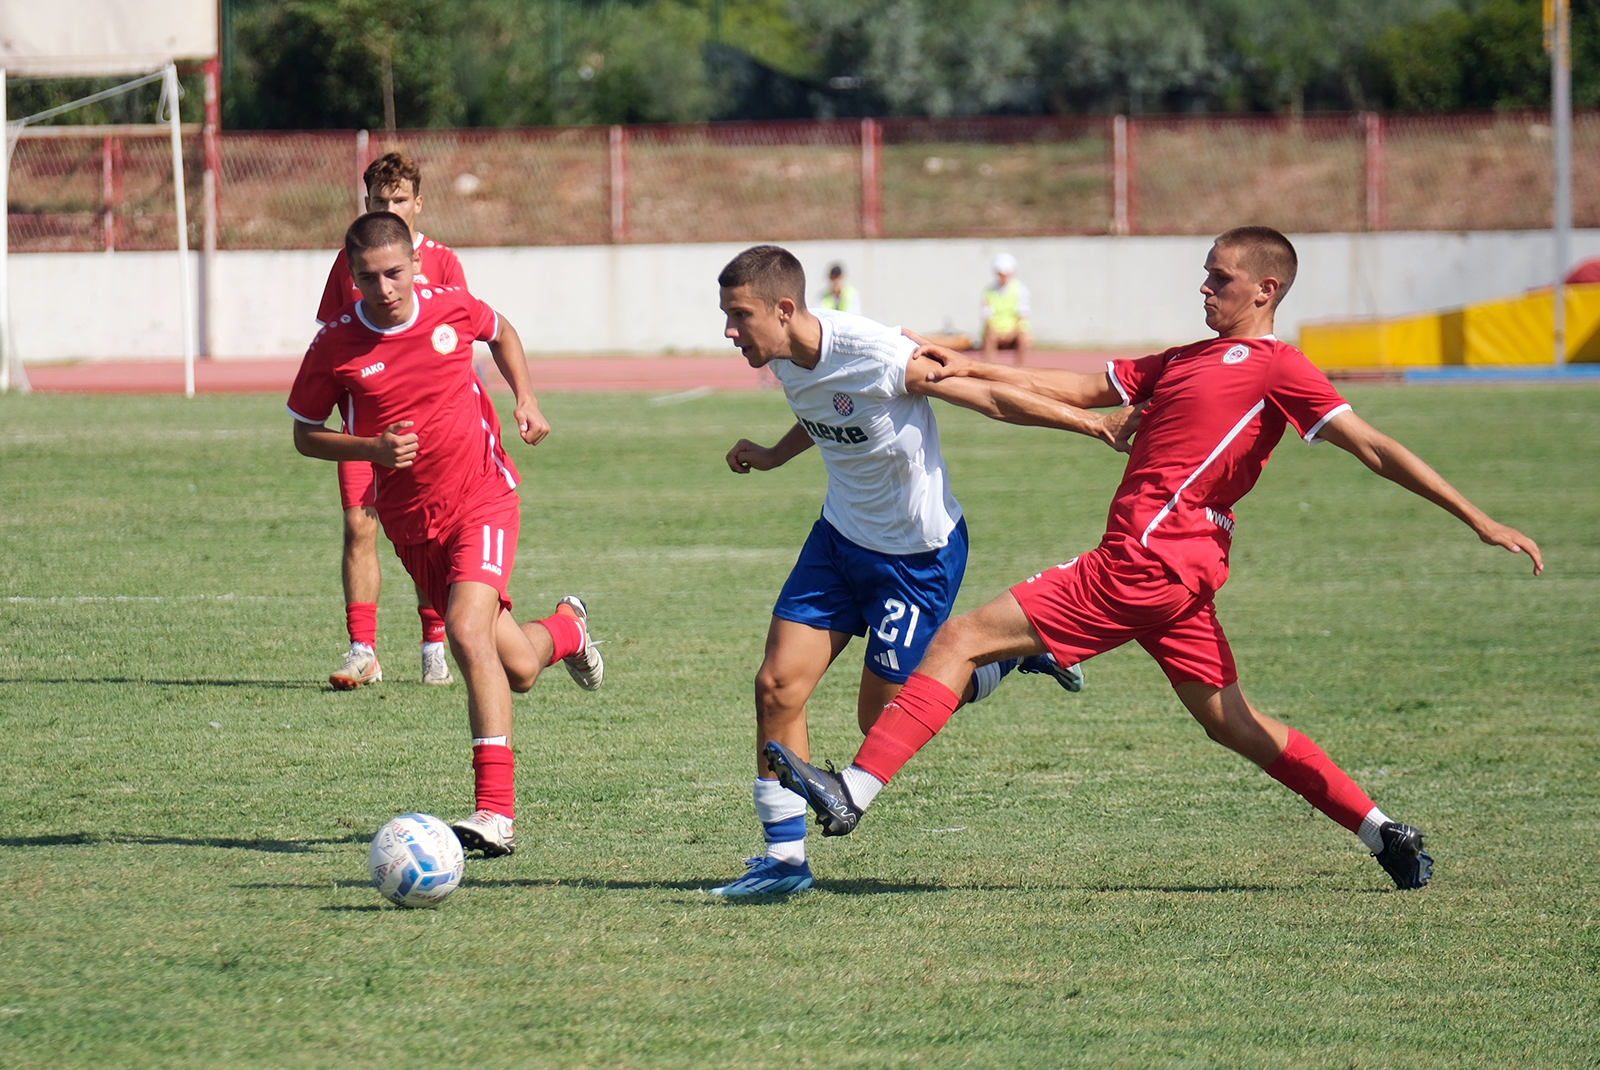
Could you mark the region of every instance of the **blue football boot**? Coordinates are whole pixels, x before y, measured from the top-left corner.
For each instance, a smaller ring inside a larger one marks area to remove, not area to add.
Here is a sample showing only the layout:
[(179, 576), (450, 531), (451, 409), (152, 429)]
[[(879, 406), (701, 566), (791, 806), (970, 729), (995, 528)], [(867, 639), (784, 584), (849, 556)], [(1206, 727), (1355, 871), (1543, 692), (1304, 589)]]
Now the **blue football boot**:
[(709, 894), (728, 897), (789, 894), (809, 890), (813, 885), (813, 878), (807, 860), (796, 864), (765, 857), (754, 857), (746, 860), (747, 871), (744, 876), (730, 884), (710, 889)]
[(1084, 685), (1084, 675), (1080, 664), (1075, 664), (1064, 668), (1058, 663), (1053, 654), (1046, 653), (1022, 658), (1017, 666), (1017, 671), (1023, 673), (1048, 675), (1057, 681), (1063, 689), (1071, 693), (1079, 693)]
[(1384, 848), (1374, 856), (1393, 880), (1398, 890), (1420, 889), (1427, 884), (1431, 876), (1433, 859), (1424, 849), (1423, 833), (1413, 827), (1395, 822), (1387, 822), (1379, 828)]

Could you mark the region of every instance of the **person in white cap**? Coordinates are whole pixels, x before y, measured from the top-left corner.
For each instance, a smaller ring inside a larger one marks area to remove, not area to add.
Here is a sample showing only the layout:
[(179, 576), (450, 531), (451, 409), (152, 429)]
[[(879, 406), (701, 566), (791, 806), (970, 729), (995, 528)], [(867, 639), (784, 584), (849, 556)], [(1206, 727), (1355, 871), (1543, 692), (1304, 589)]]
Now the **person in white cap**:
[(996, 361), (1001, 348), (1015, 349), (1017, 366), (1023, 365), (1032, 342), (1031, 325), (1028, 319), (1030, 304), (1028, 287), (1016, 278), (1017, 264), (1015, 257), (1008, 253), (1001, 253), (994, 258), (992, 265), (997, 281), (984, 291), (982, 306), (983, 326), (983, 349), (985, 360)]

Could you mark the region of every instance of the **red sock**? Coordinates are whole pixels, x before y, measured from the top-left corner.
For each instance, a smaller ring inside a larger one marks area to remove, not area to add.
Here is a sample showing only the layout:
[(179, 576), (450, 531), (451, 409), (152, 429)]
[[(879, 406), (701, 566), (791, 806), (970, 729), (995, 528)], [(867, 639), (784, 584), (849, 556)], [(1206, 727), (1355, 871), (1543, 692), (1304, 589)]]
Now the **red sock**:
[(569, 607), (561, 606), (553, 616), (537, 621), (550, 633), (554, 648), (547, 667), (567, 657), (581, 652), (585, 645), (584, 627)]
[(914, 672), (895, 699), (886, 705), (857, 754), (853, 764), (885, 783), (922, 747), (942, 729), (960, 704), (960, 697), (933, 678)]
[(377, 608), (376, 603), (348, 603), (346, 607), (347, 621), (347, 629), (351, 643), (360, 643), (375, 649), (376, 620)]
[(509, 818), (514, 818), (514, 756), (510, 747), (498, 744), (481, 744), (473, 746), (473, 762), (475, 777), (476, 808), (489, 810)]
[(1315, 743), (1291, 728), (1288, 732), (1288, 743), (1282, 755), (1264, 771), (1297, 793), (1337, 823), (1353, 832), (1359, 831), (1365, 817), (1374, 807), (1373, 802)]
[(421, 622), (422, 632), (422, 642), (427, 643), (436, 643), (443, 642), (445, 637), (445, 627), (443, 619), (432, 607), (418, 606), (417, 611)]

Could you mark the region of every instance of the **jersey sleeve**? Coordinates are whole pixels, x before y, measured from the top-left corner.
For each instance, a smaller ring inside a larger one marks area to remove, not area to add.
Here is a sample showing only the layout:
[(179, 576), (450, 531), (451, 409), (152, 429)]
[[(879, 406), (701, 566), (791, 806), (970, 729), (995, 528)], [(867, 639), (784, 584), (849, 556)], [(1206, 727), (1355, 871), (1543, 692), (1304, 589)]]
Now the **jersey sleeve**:
[(1138, 359), (1115, 359), (1106, 362), (1111, 383), (1121, 396), (1123, 405), (1132, 405), (1149, 399), (1172, 352), (1168, 350), (1162, 353), (1149, 355)]
[(346, 254), (341, 250), (332, 266), (316, 314), (316, 319), (319, 324), (329, 323), (335, 313), (351, 300), (350, 293), (353, 284), (348, 269)]
[(1318, 434), (1329, 421), (1341, 413), (1351, 410), (1351, 406), (1334, 388), (1326, 375), (1298, 350), (1286, 346), (1279, 350), (1274, 371), (1274, 380), (1268, 392), (1269, 398), (1284, 414), (1308, 444), (1316, 444)]
[(500, 322), (498, 315), (491, 306), (468, 293), (464, 293), (465, 303), (472, 323), (475, 340), (487, 342), (491, 341), (498, 335)]
[(322, 426), (337, 406), (344, 392), (332, 373), (328, 363), (318, 348), (319, 339), (314, 341), (302, 360), (288, 398), (288, 411), (293, 418), (303, 423)]

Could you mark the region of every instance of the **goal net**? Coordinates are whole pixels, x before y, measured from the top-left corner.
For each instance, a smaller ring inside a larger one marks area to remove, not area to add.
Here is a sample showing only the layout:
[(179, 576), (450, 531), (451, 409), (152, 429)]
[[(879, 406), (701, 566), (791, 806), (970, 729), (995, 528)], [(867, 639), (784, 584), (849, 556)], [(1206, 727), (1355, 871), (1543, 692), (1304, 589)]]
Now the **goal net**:
[[(214, 0), (53, 0), (49, 3), (0, 5), (0, 119), (4, 125), (4, 151), (0, 155), (0, 204), (7, 204), (7, 220), (0, 228), (0, 393), (16, 386), (26, 390), (26, 377), (12, 337), (9, 285), (9, 204), (7, 193), (10, 159), (23, 127), (155, 81), (162, 83), (161, 113), (170, 121), (177, 217), (177, 245), (186, 396), (193, 396), (197, 325), (190, 280), (176, 61), (208, 59), (217, 54), (217, 10)], [(4, 88), (6, 75), (67, 78), (141, 75), (119, 86), (35, 115), (13, 118), (7, 114)]]

